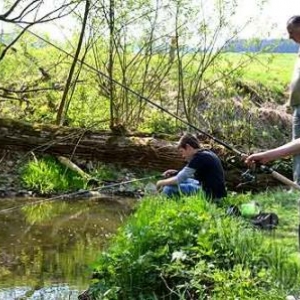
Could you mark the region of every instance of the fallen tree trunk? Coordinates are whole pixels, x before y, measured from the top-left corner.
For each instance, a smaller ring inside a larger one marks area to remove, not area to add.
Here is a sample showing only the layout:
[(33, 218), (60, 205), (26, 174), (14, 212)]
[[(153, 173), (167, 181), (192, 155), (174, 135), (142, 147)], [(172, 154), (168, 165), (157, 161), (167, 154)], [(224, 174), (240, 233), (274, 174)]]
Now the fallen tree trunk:
[[(152, 136), (123, 134), (123, 135), (115, 134), (109, 131), (95, 131), (79, 128), (71, 128), (58, 126), (38, 124), (32, 124), (9, 119), (0, 119), (0, 149), (16, 151), (52, 154), (56, 156), (66, 156), (72, 160), (77, 157), (81, 159), (102, 161), (108, 163), (117, 163), (127, 167), (133, 167), (163, 171), (170, 168), (175, 169), (179, 169), (184, 165), (184, 161), (179, 154), (176, 147), (176, 143)], [(228, 163), (228, 158), (232, 154), (221, 146), (214, 144), (214, 146), (206, 142), (200, 146), (207, 148), (213, 149), (222, 159), (225, 170), (227, 185), (230, 190), (253, 190), (258, 191), (264, 189), (268, 186), (276, 186), (281, 184), (271, 176), (266, 174), (262, 174), (258, 176), (259, 186), (256, 182), (238, 187), (242, 180), (240, 174), (247, 169), (238, 158), (234, 164)]]
[(148, 136), (119, 135), (106, 131), (95, 131), (79, 128), (71, 128), (51, 125), (33, 124), (7, 119), (0, 119), (0, 148), (16, 151), (40, 152), (63, 156), (77, 156), (83, 158), (111, 163), (120, 163), (128, 166), (155, 169), (161, 171), (170, 168), (181, 168), (184, 162), (177, 152), (176, 147), (174, 142), (168, 142), (163, 140)]

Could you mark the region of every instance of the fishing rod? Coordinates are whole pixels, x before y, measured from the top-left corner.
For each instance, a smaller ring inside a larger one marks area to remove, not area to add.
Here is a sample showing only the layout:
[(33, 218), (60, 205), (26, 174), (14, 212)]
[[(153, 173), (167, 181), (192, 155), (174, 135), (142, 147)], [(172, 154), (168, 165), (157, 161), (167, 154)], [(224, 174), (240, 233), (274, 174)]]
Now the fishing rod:
[[(88, 68), (99, 74), (108, 80), (114, 83), (130, 92), (134, 95), (139, 99), (143, 100), (155, 107), (171, 116), (184, 124), (208, 137), (212, 140), (223, 146), (229, 150), (237, 154), (242, 158), (247, 155), (234, 147), (199, 128), (187, 121), (154, 102), (148, 98), (138, 93), (122, 83), (119, 82), (108, 75), (85, 62), (80, 59), (76, 60)], [(300, 186), (296, 184), (292, 181), (275, 171), (271, 168), (262, 164), (260, 167), (262, 171), (272, 175), (276, 179), (300, 191)], [(51, 42), (38, 35), (30, 30), (27, 29), (28, 32), (34, 36), (55, 48), (70, 57), (74, 58), (74, 56), (58, 46)], [(22, 25), (16, 24), (18, 26), (23, 29)], [(248, 173), (248, 178), (250, 175)]]
[(159, 175), (155, 175), (141, 178), (134, 179), (120, 182), (102, 186), (87, 190), (81, 190), (76, 192), (60, 195), (45, 199), (43, 199), (29, 203), (27, 203), (20, 205), (1, 210), (0, 209), (0, 214), (5, 213), (24, 207), (28, 205), (34, 205), (46, 202), (51, 202), (55, 200), (66, 200), (78, 195), (82, 195), (95, 191), (99, 192), (103, 190), (112, 188), (140, 181), (155, 179), (163, 177), (163, 176), (164, 175), (160, 174)]
[(147, 180), (155, 179), (163, 177), (163, 175), (161, 174), (157, 175), (156, 175), (140, 178), (135, 179), (131, 180), (125, 181), (118, 183), (108, 185), (100, 187), (99, 189), (98, 187), (98, 191), (109, 188), (111, 188), (125, 184), (133, 183), (135, 182)]

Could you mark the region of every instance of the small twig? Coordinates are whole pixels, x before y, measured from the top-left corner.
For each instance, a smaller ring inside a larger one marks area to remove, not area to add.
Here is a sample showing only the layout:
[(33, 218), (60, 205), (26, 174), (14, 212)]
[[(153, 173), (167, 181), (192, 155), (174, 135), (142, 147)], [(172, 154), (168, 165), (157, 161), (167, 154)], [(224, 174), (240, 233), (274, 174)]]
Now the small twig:
[(1, 159), (0, 160), (0, 165), (6, 156), (7, 154), (7, 151), (5, 151)]
[(34, 153), (34, 152), (31, 151), (30, 153), (33, 157), (33, 159), (37, 164), (38, 161)]
[(162, 275), (161, 273), (160, 276), (160, 277), (163, 281), (166, 287), (170, 292), (170, 294), (168, 295), (174, 294), (179, 297), (180, 297), (180, 294), (176, 293), (173, 289), (171, 289), (165, 279)]

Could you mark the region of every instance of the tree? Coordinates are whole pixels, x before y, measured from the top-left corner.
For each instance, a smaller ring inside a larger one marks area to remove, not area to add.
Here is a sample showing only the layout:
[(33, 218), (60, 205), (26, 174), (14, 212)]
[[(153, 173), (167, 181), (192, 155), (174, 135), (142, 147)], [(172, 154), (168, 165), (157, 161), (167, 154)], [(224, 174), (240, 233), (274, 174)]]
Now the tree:
[(9, 1), (7, 4), (8, 8), (4, 13), (0, 15), (0, 22), (3, 22), (18, 25), (21, 29), (20, 33), (3, 49), (0, 55), (0, 62), (4, 57), (7, 52), (21, 37), (26, 31), (26, 30), (35, 25), (50, 22), (64, 17), (68, 15), (78, 7), (80, 1), (70, 1), (65, 3), (65, 1), (58, 1), (62, 3), (53, 7), (52, 10), (44, 12), (44, 0), (15, 0), (11, 5)]
[(84, 36), (87, 22), (90, 5), (90, 1), (86, 0), (85, 3), (85, 8), (81, 32), (78, 43), (76, 51), (69, 73), (65, 87), (60, 105), (58, 110), (56, 122), (57, 125), (62, 125), (64, 122), (64, 118), (67, 113), (67, 109), (66, 105), (67, 97), (76, 65), (77, 65), (78, 59), (83, 41)]
[[(236, 39), (238, 35), (251, 20), (245, 20), (244, 24), (233, 24), (231, 18), (236, 12), (236, 0), (200, 1), (199, 6), (188, 0), (173, 0), (166, 3), (162, 1), (138, 0), (139, 1), (90, 0), (89, 12), (84, 19), (77, 18), (82, 27), (78, 46), (71, 45), (69, 52), (64, 49), (58, 50), (73, 61), (62, 61), (61, 67), (69, 73), (58, 79), (60, 91), (64, 91), (63, 95), (58, 94), (47, 94), (35, 103), (44, 101), (42, 106), (50, 106), (46, 117), (42, 116), (42, 120), (61, 123), (67, 118), (70, 125), (91, 126), (113, 127), (121, 125), (129, 129), (136, 129), (143, 123), (153, 119), (153, 115), (159, 116), (157, 121), (162, 121), (163, 126), (167, 120), (161, 112), (157, 113), (143, 99), (148, 98), (190, 122), (212, 132), (217, 124), (224, 124), (211, 113), (215, 108), (206, 111), (201, 105), (205, 100), (213, 104), (217, 97), (227, 97), (226, 93), (217, 95), (221, 85), (225, 91), (228, 83), (239, 75), (239, 71), (252, 59), (251, 55), (234, 65), (229, 62), (226, 68), (222, 67), (226, 61), (222, 53), (228, 49), (226, 46)], [(8, 22), (24, 22), (28, 25), (46, 21), (38, 13), (38, 4), (43, 5), (41, 0), (27, 1), (21, 5), (21, 1), (15, 1), (1, 17)], [(58, 8), (48, 13), (53, 17), (59, 17), (67, 10), (74, 15), (83, 16), (84, 12), (79, 4), (87, 2), (81, 1), (55, 2)], [(16, 6), (24, 10), (22, 17), (15, 19), (11, 15)], [(28, 21), (31, 11), (36, 11), (36, 17)], [(84, 46), (83, 36), (88, 36), (89, 42)], [(4, 92), (11, 89), (0, 87)], [(29, 109), (32, 101), (27, 101)], [(67, 43), (60, 48), (67, 48)], [(22, 91), (21, 87), (15, 90)], [(77, 69), (76, 64), (80, 64)]]

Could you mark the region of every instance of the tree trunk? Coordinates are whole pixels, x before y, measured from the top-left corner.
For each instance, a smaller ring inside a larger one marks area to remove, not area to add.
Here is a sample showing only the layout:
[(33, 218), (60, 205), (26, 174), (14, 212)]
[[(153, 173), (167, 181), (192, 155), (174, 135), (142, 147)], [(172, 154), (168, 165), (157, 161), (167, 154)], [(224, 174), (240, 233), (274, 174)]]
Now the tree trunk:
[(87, 129), (77, 128), (71, 128), (51, 125), (33, 124), (7, 119), (0, 119), (0, 148), (16, 151), (41, 152), (57, 155), (68, 156), (72, 155), (83, 158), (97, 160), (112, 163), (120, 163), (127, 166), (154, 169), (160, 171), (170, 168), (181, 168), (184, 162), (177, 152), (176, 147), (174, 142), (168, 142), (163, 140), (148, 136), (121, 135), (107, 131), (92, 131)]
[(83, 20), (81, 31), (76, 51), (68, 76), (66, 84), (64, 90), (61, 102), (59, 106), (59, 107), (56, 120), (56, 124), (61, 125), (64, 123), (64, 120), (67, 114), (67, 109), (68, 105), (65, 105), (71, 101), (71, 99), (67, 100), (68, 93), (71, 85), (72, 80), (76, 65), (79, 60), (78, 60), (83, 41), (85, 31), (87, 23), (88, 16), (90, 5), (90, 1), (86, 0), (85, 10)]
[[(0, 149), (16, 151), (20, 151), (40, 153), (46, 153), (58, 156), (76, 157), (82, 159), (86, 159), (102, 161), (108, 163), (118, 163), (127, 167), (133, 167), (163, 171), (167, 169), (179, 169), (184, 166), (184, 162), (178, 153), (175, 142), (169, 141), (156, 137), (137, 134), (133, 135), (129, 134), (104, 131), (93, 131), (86, 129), (27, 123), (9, 119), (0, 119)], [(261, 174), (257, 175), (257, 181), (241, 185), (242, 180), (241, 173), (247, 170), (242, 162), (237, 158), (233, 164), (229, 157), (233, 155), (223, 148), (217, 145), (213, 146), (206, 141), (201, 141), (201, 147), (214, 150), (222, 160), (225, 171), (227, 187), (231, 190), (240, 191), (248, 191), (246, 190), (259, 191), (263, 190), (268, 186), (277, 186), (281, 183), (268, 174)]]

